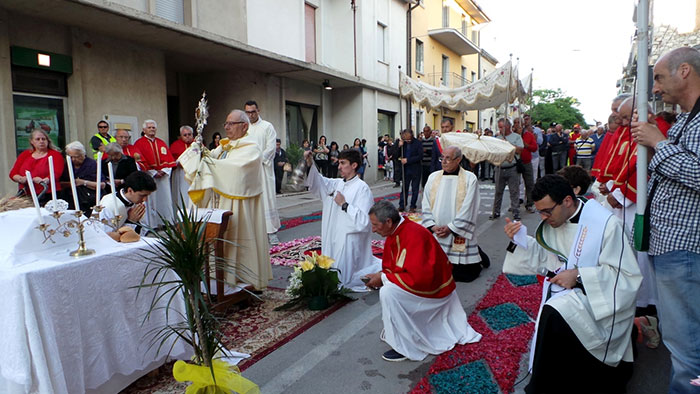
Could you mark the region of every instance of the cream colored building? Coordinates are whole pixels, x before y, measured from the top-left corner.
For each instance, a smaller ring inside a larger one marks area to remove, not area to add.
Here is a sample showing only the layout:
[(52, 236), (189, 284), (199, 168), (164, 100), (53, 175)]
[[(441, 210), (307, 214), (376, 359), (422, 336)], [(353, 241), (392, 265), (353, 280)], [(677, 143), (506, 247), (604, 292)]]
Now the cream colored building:
[[(371, 166), (365, 176), (370, 183), (376, 179), (377, 135), (396, 133), (401, 125), (398, 94), (398, 67), (406, 63), (406, 14), (409, 4), (403, 0), (364, 0), (351, 7), (351, 1), (315, 0), (5, 0), (0, 3), (0, 120), (3, 154), (0, 171), (7, 175), (18, 153), (27, 147), (27, 130), (39, 126), (50, 129), (50, 135), (61, 147), (75, 139), (87, 144), (99, 120), (107, 120), (112, 128), (125, 127), (132, 130), (133, 140), (140, 136), (141, 123), (148, 118), (158, 121), (159, 137), (171, 142), (181, 124), (194, 124), (194, 108), (203, 91), (208, 93), (210, 109), (209, 124), (204, 132), (207, 143), (215, 131), (222, 132), (226, 113), (250, 100), (258, 101), (263, 118), (273, 123), (284, 146), (325, 135), (329, 141), (351, 145), (355, 137), (366, 139)], [(5, 174), (0, 186), (4, 195), (17, 189)]]
[[(498, 63), (491, 55), (481, 56), (479, 25), (490, 22), (490, 20), (474, 0), (422, 0), (419, 6), (412, 10), (411, 21), (411, 78), (420, 80), (430, 85), (454, 88), (470, 83), (480, 78), (487, 69), (491, 68), (488, 64)], [(418, 131), (426, 124), (434, 129), (439, 129), (441, 121), (446, 118), (453, 119), (456, 130), (474, 130), (481, 128), (479, 111), (458, 112), (444, 108), (427, 111), (414, 105), (411, 112), (411, 123)]]

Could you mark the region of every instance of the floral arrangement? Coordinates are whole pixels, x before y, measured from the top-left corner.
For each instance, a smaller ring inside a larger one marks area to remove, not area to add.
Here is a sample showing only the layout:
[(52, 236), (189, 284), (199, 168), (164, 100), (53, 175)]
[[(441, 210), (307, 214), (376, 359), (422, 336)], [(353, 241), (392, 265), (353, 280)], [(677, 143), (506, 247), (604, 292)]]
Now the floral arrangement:
[(345, 295), (349, 290), (339, 285), (341, 284), (338, 276), (339, 270), (332, 267), (334, 262), (333, 258), (313, 252), (296, 265), (289, 279), (289, 284), (286, 290), (286, 294), (292, 299), (274, 310), (285, 310), (304, 302), (306, 302), (310, 310), (320, 310), (328, 308), (332, 302), (342, 299), (351, 299)]

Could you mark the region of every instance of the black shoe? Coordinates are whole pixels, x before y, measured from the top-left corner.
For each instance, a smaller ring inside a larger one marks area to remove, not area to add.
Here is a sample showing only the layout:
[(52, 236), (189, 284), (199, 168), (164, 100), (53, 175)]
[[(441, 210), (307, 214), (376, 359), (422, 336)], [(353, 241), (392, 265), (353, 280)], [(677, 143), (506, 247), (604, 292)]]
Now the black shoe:
[(400, 183), (395, 183), (393, 187), (396, 188), (400, 187)]
[(500, 214), (492, 214), (489, 218), (489, 220), (495, 220), (499, 218), (500, 218)]
[(524, 201), (523, 199), (519, 199), (519, 205), (521, 205), (525, 202)]
[(398, 210), (400, 212), (404, 212), (405, 210), (405, 208), (403, 207), (399, 207)]
[(384, 353), (383, 352), (382, 358), (387, 361), (394, 362), (398, 362), (406, 360), (407, 358), (403, 355), (399, 353), (392, 349), (388, 351)]

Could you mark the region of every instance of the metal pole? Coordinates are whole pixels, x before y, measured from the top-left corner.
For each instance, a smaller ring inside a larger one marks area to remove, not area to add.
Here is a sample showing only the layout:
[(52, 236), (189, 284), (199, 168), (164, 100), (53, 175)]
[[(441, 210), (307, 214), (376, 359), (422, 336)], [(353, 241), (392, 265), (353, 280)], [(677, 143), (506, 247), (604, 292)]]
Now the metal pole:
[[(407, 198), (404, 187), (405, 187), (405, 181), (404, 166), (401, 160), (403, 157), (403, 150), (401, 146), (398, 147), (400, 156), (399, 159), (399, 163), (401, 163), (402, 174), (401, 175), (401, 186), (400, 184), (403, 206), (405, 210), (406, 207), (406, 200)], [(403, 130), (403, 115), (401, 95), (399, 92), (399, 103), (400, 125), (400, 129), (398, 137), (401, 141), (401, 134)], [(399, 81), (401, 77), (401, 65), (398, 66), (399, 72)], [(394, 169), (398, 171), (398, 168)], [(408, 102), (408, 98), (406, 101)]]
[[(649, 0), (639, 0), (637, 8), (637, 107), (639, 121), (647, 121), (648, 114), (648, 40)], [(648, 148), (639, 144), (637, 146), (637, 202), (634, 226), (635, 229), (634, 234), (635, 248), (639, 250), (642, 246), (642, 232), (644, 216), (647, 203), (647, 178)]]

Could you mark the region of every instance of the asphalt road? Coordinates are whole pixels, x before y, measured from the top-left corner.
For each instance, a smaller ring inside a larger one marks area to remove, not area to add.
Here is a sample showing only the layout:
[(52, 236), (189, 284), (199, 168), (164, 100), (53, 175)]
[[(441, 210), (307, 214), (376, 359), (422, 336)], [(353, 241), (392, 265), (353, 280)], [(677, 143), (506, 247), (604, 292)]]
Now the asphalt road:
[[(262, 393), (268, 394), (281, 393), (298, 394), (321, 393), (407, 393), (427, 372), (434, 359), (432, 355), (421, 362), (408, 361), (392, 363), (381, 360), (381, 354), (390, 348), (378, 338), (382, 328), (381, 313), (377, 292), (356, 295), (357, 300), (348, 304), (255, 364), (244, 372), (244, 376), (259, 384)], [(477, 227), (480, 246), (490, 256), (492, 265), (473, 283), (457, 283), (457, 292), (468, 316), (494, 282), (501, 271), (507, 240), (502, 230), (509, 203), (506, 191), (503, 204), (501, 218), (495, 221), (487, 220), (492, 208), (494, 189), (493, 184), (487, 181), (480, 185), (481, 204)], [(628, 387), (628, 393), (667, 393), (670, 364), (668, 353), (663, 346), (652, 350), (640, 345), (633, 378)], [(281, 217), (289, 218), (321, 210), (321, 203), (307, 194), (278, 198)], [(320, 234), (322, 224), (318, 221), (301, 225), (278, 233), (280, 240), (285, 241)], [(273, 267), (274, 280), (269, 285), (276, 287), (285, 287), (291, 268)], [(522, 209), (521, 213), (523, 224), (533, 230), (540, 220), (538, 214), (529, 214)], [(527, 381), (526, 373), (527, 357), (526, 353), (521, 364), (521, 374), (514, 392), (521, 392)], [(375, 197), (398, 192), (389, 183), (372, 187)], [(567, 358), (564, 349), (562, 359)]]

